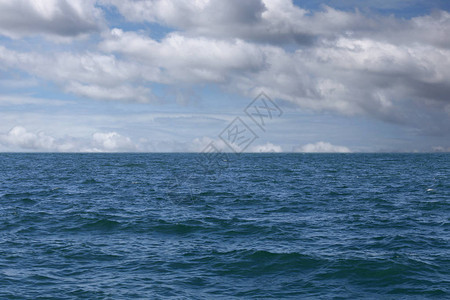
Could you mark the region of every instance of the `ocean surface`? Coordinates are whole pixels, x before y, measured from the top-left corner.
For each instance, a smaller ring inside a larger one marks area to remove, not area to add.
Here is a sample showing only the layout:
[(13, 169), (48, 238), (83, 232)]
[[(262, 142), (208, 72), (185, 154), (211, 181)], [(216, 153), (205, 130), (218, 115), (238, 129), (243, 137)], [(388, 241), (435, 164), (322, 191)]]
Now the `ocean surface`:
[(0, 157), (0, 299), (303, 299), (450, 299), (450, 154), (247, 154), (216, 157), (197, 154), (16, 154), (2, 153)]

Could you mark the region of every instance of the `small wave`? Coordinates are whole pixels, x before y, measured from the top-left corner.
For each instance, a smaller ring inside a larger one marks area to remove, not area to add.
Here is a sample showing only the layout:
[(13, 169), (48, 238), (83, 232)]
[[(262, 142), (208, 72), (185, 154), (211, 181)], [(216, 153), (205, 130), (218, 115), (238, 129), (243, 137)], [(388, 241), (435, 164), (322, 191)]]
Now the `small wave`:
[(37, 202), (37, 201), (30, 198), (22, 198), (21, 201), (24, 204), (30, 205), (38, 203)]
[(161, 233), (170, 234), (187, 234), (202, 231), (206, 229), (207, 229), (207, 227), (204, 223), (197, 221), (193, 222), (177, 223), (171, 223), (163, 221), (160, 221), (158, 225), (151, 226), (151, 230), (154, 231)]
[(222, 273), (235, 273), (245, 276), (259, 274), (289, 273), (303, 271), (320, 268), (322, 265), (330, 263), (327, 259), (315, 257), (297, 252), (278, 252), (263, 250), (249, 250), (235, 250), (226, 252), (214, 251), (211, 253), (213, 257), (217, 257), (216, 260), (222, 257), (228, 262), (226, 265), (220, 261), (212, 265)]
[(101, 183), (101, 182), (91, 178), (92, 179), (87, 179), (82, 182), (82, 184), (94, 184)]
[(119, 166), (119, 167), (132, 168), (144, 168), (148, 165), (141, 163), (130, 163), (128, 164), (124, 164)]
[(25, 198), (32, 197), (34, 194), (30, 192), (22, 192), (18, 193), (7, 193), (3, 194), (2, 198), (10, 199), (17, 198)]
[(85, 224), (81, 227), (82, 229), (95, 230), (110, 230), (115, 229), (121, 226), (121, 223), (117, 221), (106, 219), (102, 219), (89, 223)]

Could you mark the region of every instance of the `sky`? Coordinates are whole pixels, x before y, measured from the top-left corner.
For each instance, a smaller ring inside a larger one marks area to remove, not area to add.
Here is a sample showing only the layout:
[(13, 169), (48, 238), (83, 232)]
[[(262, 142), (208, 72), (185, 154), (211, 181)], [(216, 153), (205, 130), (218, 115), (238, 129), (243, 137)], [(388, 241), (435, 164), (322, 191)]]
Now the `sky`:
[(450, 152), (450, 0), (375, 0), (371, 1), (341, 0), (316, 1), (261, 0), (0, 0), (0, 152), (206, 152), (212, 149), (232, 152)]

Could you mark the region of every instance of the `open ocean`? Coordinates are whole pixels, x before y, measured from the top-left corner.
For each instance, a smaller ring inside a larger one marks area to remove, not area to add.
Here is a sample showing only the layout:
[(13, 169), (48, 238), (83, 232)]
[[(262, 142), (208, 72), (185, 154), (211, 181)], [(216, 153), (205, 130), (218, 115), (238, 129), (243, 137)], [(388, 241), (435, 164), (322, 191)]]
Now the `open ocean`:
[(196, 154), (18, 154), (2, 153), (0, 157), (0, 299), (267, 299), (326, 299), (333, 298), (396, 299), (450, 299), (450, 154), (242, 154), (221, 158), (217, 166), (211, 158)]

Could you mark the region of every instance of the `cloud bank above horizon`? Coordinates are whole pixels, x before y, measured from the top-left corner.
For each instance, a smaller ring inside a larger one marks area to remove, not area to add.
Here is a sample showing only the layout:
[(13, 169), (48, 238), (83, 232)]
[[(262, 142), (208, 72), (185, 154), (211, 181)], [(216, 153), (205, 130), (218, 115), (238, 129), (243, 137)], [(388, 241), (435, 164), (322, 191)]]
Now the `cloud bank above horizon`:
[[(411, 1), (419, 8), (408, 10), (408, 18), (397, 15), (409, 8), (399, 1), (378, 1), (371, 7), (354, 8), (354, 0), (346, 7), (334, 5), (335, 1), (298, 3), (287, 0), (258, 0), (238, 1), (200, 0), (192, 1), (170, 0), (78, 0), (16, 1), (0, 0), (0, 116), (0, 151), (66, 151), (70, 152), (161, 151), (201, 151), (202, 140), (215, 140), (220, 130), (262, 90), (286, 108), (287, 117), (273, 125), (263, 138), (245, 151), (259, 152), (442, 151), (450, 149), (450, 15), (449, 6), (437, 1)], [(57, 120), (54, 115), (65, 116)], [(333, 134), (337, 127), (339, 135)]]

